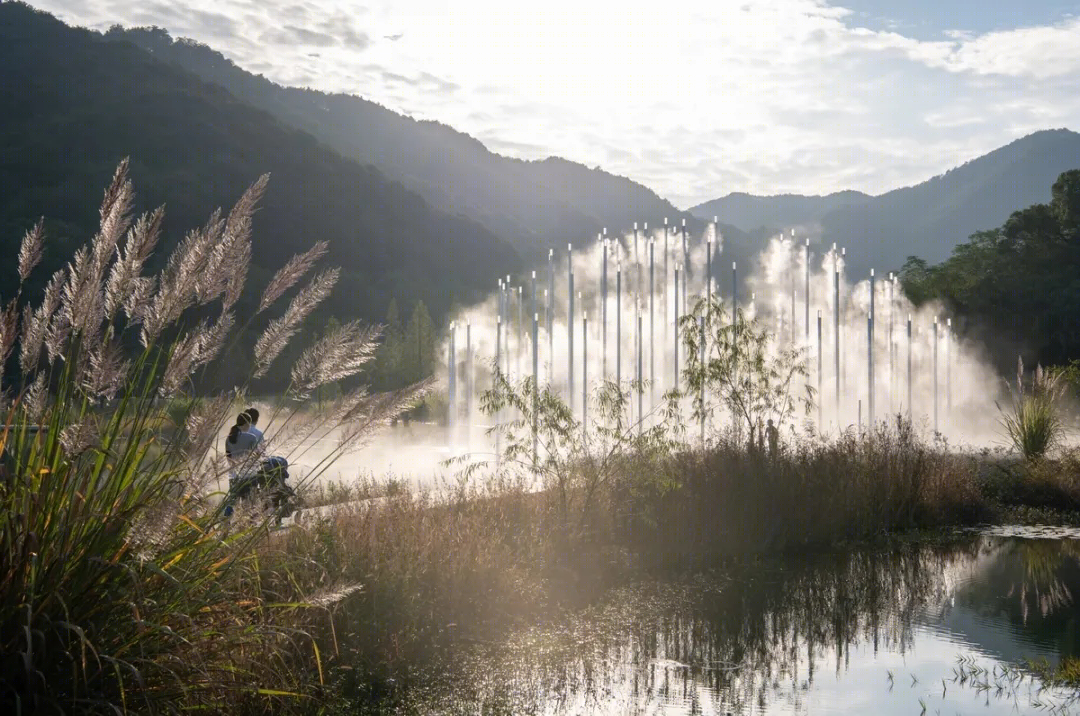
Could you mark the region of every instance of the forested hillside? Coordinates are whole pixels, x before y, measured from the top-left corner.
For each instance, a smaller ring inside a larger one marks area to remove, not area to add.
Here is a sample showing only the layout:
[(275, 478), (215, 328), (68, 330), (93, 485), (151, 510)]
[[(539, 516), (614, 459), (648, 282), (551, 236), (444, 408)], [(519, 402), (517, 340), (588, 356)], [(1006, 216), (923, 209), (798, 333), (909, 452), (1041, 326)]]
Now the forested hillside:
[[(253, 286), (259, 286), (267, 271), (318, 240), (330, 241), (330, 263), (342, 266), (342, 280), (325, 310), (343, 319), (356, 316), (379, 321), (393, 296), (406, 301), (424, 300), (438, 321), (453, 303), (468, 301), (489, 290), (493, 277), (519, 268), (517, 251), (475, 221), (434, 211), (423, 198), (385, 177), (378, 170), (343, 157), (308, 134), (286, 126), (267, 113), (243, 103), (227, 91), (129, 44), (104, 40), (100, 34), (67, 26), (49, 15), (10, 1), (0, 6), (0, 160), (0, 233), (6, 255), (14, 255), (23, 232), (43, 214), (48, 238), (45, 277), (95, 232), (102, 192), (118, 162), (129, 155), (139, 211), (166, 204), (165, 243), (157, 253), (163, 257), (184, 231), (203, 224), (214, 207), (229, 207), (260, 174), (271, 173), (270, 185), (254, 223)], [(0, 286), (12, 286), (13, 261), (0, 265)]]
[(1051, 200), (1013, 213), (999, 228), (978, 232), (954, 249), (950, 258), (935, 266), (918, 257), (909, 259), (900, 275), (906, 294), (918, 303), (939, 299), (962, 319), (961, 329), (970, 337), (983, 338), (1003, 371), (1014, 365), (1018, 351), (1045, 364), (1061, 364), (1080, 358), (1080, 169), (1062, 173), (1052, 185)]
[(114, 28), (104, 35), (111, 40), (133, 42), (159, 57), (220, 85), (242, 100), (269, 112), (288, 125), (300, 127), (347, 156), (378, 167), (389, 176), (418, 191), (437, 208), (474, 218), (527, 254), (546, 255), (547, 249), (591, 238), (605, 226), (615, 229), (629, 229), (634, 221), (689, 218), (697, 229), (701, 223), (640, 184), (604, 171), (555, 157), (537, 161), (524, 161), (495, 154), (474, 138), (441, 123), (415, 120), (360, 97), (283, 87), (237, 66), (212, 48), (187, 40), (174, 40), (163, 28)]

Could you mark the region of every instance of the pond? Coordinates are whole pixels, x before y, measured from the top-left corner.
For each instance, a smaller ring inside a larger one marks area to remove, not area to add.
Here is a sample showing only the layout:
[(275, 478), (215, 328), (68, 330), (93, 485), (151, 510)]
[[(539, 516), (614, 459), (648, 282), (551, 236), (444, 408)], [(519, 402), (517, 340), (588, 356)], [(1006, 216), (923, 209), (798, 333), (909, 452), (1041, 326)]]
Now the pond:
[(904, 544), (884, 550), (850, 551), (766, 560), (677, 578), (651, 578), (612, 590), (597, 604), (548, 622), (522, 627), (502, 643), (471, 646), (455, 656), (451, 673), (423, 697), (422, 713), (489, 714), (1003, 714), (1080, 711), (1072, 691), (1044, 688), (1029, 670), (1029, 660), (1045, 659), (1053, 665), (1065, 656), (1080, 656), (1080, 532), (1066, 529), (999, 528)]

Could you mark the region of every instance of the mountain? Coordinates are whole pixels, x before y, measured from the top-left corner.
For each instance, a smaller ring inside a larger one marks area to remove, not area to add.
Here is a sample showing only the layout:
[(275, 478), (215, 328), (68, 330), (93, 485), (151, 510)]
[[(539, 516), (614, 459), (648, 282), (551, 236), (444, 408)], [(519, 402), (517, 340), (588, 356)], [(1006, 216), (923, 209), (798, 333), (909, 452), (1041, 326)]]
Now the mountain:
[(858, 204), (832, 210), (821, 219), (823, 240), (848, 246), (849, 265), (854, 275), (864, 275), (872, 265), (881, 270), (898, 269), (909, 255), (916, 255), (933, 264), (944, 260), (958, 243), (966, 241), (973, 232), (1000, 227), (1013, 212), (1051, 199), (1050, 188), (1061, 172), (1080, 167), (1080, 134), (1063, 128), (1033, 133), (920, 184), (888, 192)]
[[(472, 301), (490, 288), (492, 277), (521, 269), (520, 255), (487, 228), (465, 217), (440, 213), (418, 195), (369, 166), (344, 157), (309, 134), (283, 124), (271, 114), (244, 103), (228, 91), (130, 44), (105, 40), (99, 33), (67, 26), (55, 18), (20, 3), (0, 3), (0, 94), (4, 99), (0, 109), (0, 219), (5, 255), (14, 256), (21, 234), (44, 214), (50, 249), (39, 275), (57, 267), (95, 233), (100, 196), (119, 160), (130, 155), (138, 211), (166, 204), (165, 238), (175, 244), (184, 231), (203, 224), (214, 207), (230, 207), (248, 185), (263, 173), (271, 172), (270, 184), (254, 222), (253, 284), (262, 282), (291, 255), (324, 238), (330, 242), (330, 263), (341, 266), (343, 275), (327, 309), (340, 317), (382, 318), (391, 297), (428, 302), (436, 316), (445, 315), (453, 303)], [(13, 286), (14, 262), (0, 264), (0, 287)], [(159, 259), (172, 248), (168, 243), (157, 250)]]
[(107, 39), (134, 43), (161, 58), (224, 88), (243, 101), (268, 112), (284, 123), (302, 129), (349, 158), (370, 164), (419, 193), (438, 210), (470, 216), (517, 246), (526, 256), (546, 255), (546, 249), (592, 238), (605, 226), (613, 230), (629, 229), (634, 221), (660, 222), (666, 216), (674, 222), (687, 217), (697, 231), (703, 224), (643, 186), (605, 171), (558, 158), (530, 161), (509, 158), (489, 151), (479, 140), (437, 122), (418, 121), (360, 97), (279, 86), (265, 78), (243, 70), (214, 49), (188, 39), (173, 39), (163, 28), (123, 28), (116, 26), (104, 34)]
[(776, 230), (793, 226), (810, 227), (809, 232), (819, 236), (824, 246), (834, 242), (847, 248), (849, 276), (862, 277), (874, 266), (880, 271), (898, 270), (910, 254), (936, 264), (948, 257), (954, 246), (967, 240), (974, 232), (1001, 226), (1013, 212), (1050, 199), (1050, 187), (1061, 172), (1080, 167), (1080, 135), (1063, 128), (1033, 133), (920, 184), (872, 196), (849, 190), (824, 196), (783, 195), (763, 197), (736, 193), (692, 207), (691, 213), (705, 220), (715, 216), (746, 231), (753, 227), (767, 227)]
[(823, 196), (791, 194), (771, 196), (759, 196), (738, 192), (691, 207), (688, 211), (702, 220), (711, 221), (714, 216), (745, 231), (763, 227), (779, 230), (783, 228), (818, 224), (825, 215), (834, 210), (846, 206), (857, 205), (870, 199), (870, 195), (857, 191), (847, 190)]

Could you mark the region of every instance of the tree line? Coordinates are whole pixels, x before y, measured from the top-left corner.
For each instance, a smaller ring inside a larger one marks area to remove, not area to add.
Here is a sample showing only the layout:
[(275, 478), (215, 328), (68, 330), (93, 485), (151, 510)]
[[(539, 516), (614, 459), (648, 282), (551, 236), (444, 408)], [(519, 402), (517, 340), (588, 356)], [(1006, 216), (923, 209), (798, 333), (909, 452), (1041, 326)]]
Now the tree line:
[(1080, 168), (1061, 173), (1052, 186), (1050, 203), (1038, 203), (1013, 213), (1001, 227), (974, 233), (969, 240), (956, 246), (947, 261), (931, 266), (925, 260), (911, 255), (899, 275), (906, 294), (916, 305), (938, 300), (958, 318), (962, 335), (983, 341), (1001, 371), (1014, 370), (1018, 353), (1030, 364), (1065, 365), (1080, 358)]

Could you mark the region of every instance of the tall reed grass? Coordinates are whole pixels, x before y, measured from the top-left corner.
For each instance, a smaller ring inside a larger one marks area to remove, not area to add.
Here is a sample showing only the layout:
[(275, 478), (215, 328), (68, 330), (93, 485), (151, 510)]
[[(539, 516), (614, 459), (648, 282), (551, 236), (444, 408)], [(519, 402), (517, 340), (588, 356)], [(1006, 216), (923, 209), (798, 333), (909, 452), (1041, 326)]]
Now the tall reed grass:
[(1024, 371), (1022, 359), (1018, 359), (1018, 367), (1016, 388), (1010, 404), (1004, 408), (1000, 408), (1002, 424), (1015, 449), (1027, 459), (1032, 461), (1041, 459), (1051, 450), (1059, 445), (1064, 431), (1064, 425), (1060, 412), (1060, 403), (1065, 386), (1060, 373), (1055, 371), (1045, 371), (1038, 365), (1029, 385), (1025, 385)]
[[(133, 190), (124, 161), (104, 194), (99, 232), (48, 283), (39, 305), (28, 303), (21, 284), (3, 307), (0, 325), (0, 375), (18, 378), (3, 389), (0, 435), (0, 707), (4, 713), (111, 713), (195, 710), (258, 714), (303, 705), (322, 680), (321, 670), (306, 668), (319, 649), (296, 615), (309, 605), (306, 587), (283, 600), (272, 590), (277, 574), (262, 561), (270, 524), (261, 514), (227, 522), (212, 497), (213, 487), (233, 469), (216, 450), (216, 439), (245, 388), (208, 394), (201, 381), (243, 331), (233, 331), (251, 252), (251, 222), (268, 177), (257, 180), (226, 216), (216, 211), (205, 226), (186, 234), (157, 275), (143, 269), (158, 241), (164, 213), (159, 209), (132, 221)], [(316, 416), (298, 406), (320, 384), (354, 376), (373, 352), (378, 332), (349, 323), (305, 350), (292, 370), (287, 399), (274, 408), (276, 448), (288, 457), (290, 446), (333, 432), (353, 444), (401, 410), (416, 391), (377, 397), (358, 389)], [(321, 273), (293, 295), (281, 317), (269, 320), (253, 351), (254, 374), (265, 373), (334, 283), (335, 270)], [(294, 258), (272, 278), (247, 326), (275, 305), (315, 264), (326, 250), (321, 244)], [(45, 237), (41, 222), (25, 235), (18, 258), (20, 280), (26, 282), (44, 252)]]

